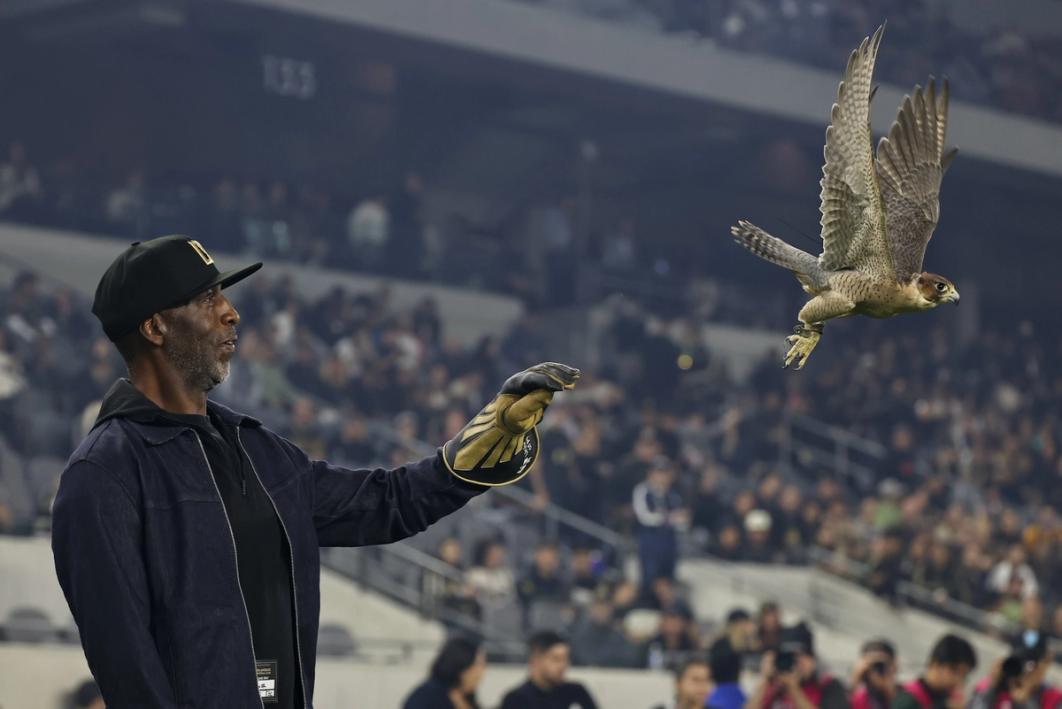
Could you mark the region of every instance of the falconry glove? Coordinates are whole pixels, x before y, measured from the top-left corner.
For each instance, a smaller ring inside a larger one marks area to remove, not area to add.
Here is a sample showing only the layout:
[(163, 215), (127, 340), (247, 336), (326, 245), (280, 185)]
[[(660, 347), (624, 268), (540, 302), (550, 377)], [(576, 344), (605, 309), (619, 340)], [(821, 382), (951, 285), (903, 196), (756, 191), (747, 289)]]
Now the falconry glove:
[(573, 388), (580, 375), (578, 370), (563, 364), (546, 362), (536, 365), (512, 376), (505, 382), (497, 396), (484, 408), (450, 441), (443, 446), (443, 457), (451, 473), (464, 481), (487, 486), (498, 486), (513, 483), (525, 475), (537, 459), (539, 451), (539, 437), (536, 427), (556, 392)]

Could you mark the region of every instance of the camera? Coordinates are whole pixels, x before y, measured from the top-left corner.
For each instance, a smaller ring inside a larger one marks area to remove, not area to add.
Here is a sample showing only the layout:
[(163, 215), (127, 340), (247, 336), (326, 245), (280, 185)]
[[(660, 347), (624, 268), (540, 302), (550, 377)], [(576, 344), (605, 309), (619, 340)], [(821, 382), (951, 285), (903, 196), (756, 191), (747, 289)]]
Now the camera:
[(796, 653), (790, 650), (779, 650), (775, 658), (775, 669), (779, 672), (791, 672), (795, 666), (796, 660)]
[(1008, 683), (1019, 678), (1024, 674), (1026, 662), (1024, 658), (1016, 655), (1013, 655), (1006, 658), (1001, 665), (1000, 676), (1001, 682)]
[(870, 672), (879, 675), (885, 675), (888, 670), (888, 663), (885, 661), (879, 661), (874, 662), (869, 665), (868, 670)]

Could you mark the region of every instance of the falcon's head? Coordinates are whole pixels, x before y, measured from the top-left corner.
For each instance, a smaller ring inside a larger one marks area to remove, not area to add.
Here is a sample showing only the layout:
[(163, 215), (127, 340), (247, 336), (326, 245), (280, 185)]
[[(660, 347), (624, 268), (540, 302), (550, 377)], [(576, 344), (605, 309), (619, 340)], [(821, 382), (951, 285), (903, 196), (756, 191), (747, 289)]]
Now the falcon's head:
[(960, 299), (959, 293), (952, 282), (943, 276), (927, 272), (922, 272), (915, 277), (915, 284), (923, 300), (925, 309), (932, 308), (944, 303), (958, 303)]

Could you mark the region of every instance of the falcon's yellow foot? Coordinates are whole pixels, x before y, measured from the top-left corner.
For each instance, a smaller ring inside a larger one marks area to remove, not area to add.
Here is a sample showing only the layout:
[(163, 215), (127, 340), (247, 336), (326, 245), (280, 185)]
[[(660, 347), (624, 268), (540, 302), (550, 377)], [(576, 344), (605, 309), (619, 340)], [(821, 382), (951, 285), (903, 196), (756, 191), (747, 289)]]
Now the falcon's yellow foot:
[(785, 358), (783, 367), (789, 367), (791, 363), (796, 365), (795, 369), (799, 370), (803, 368), (808, 358), (820, 340), (822, 332), (821, 326), (808, 326), (801, 324), (794, 329), (794, 334), (785, 339), (791, 346)]

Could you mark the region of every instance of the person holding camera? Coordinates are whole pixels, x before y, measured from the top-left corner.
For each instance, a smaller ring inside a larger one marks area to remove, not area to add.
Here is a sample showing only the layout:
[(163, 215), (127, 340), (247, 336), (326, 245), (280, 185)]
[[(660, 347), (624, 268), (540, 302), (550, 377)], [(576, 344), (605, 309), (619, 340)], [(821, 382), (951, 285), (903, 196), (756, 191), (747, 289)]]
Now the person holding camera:
[(814, 650), (813, 634), (806, 624), (802, 623), (783, 631), (778, 649), (765, 652), (761, 667), (761, 682), (749, 700), (746, 709), (846, 709), (850, 706), (846, 691), (838, 680), (825, 673), (819, 672)]
[(884, 639), (874, 639), (865, 643), (861, 650), (861, 657), (854, 667), (850, 685), (853, 689), (850, 699), (851, 709), (888, 709), (899, 688), (896, 679), (897, 671), (896, 652), (892, 643)]
[(969, 674), (977, 665), (976, 651), (966, 639), (947, 633), (939, 639), (932, 649), (926, 668), (921, 676), (903, 685), (892, 700), (891, 709), (959, 709), (965, 705), (963, 698), (963, 687)]
[(1047, 651), (1047, 637), (1035, 630), (1028, 630), (1017, 639), (1010, 655), (996, 663), (988, 676), (978, 683), (976, 693), (968, 709), (1056, 709), (1062, 702), (1062, 689), (1045, 683), (1045, 675), (1052, 661)]

